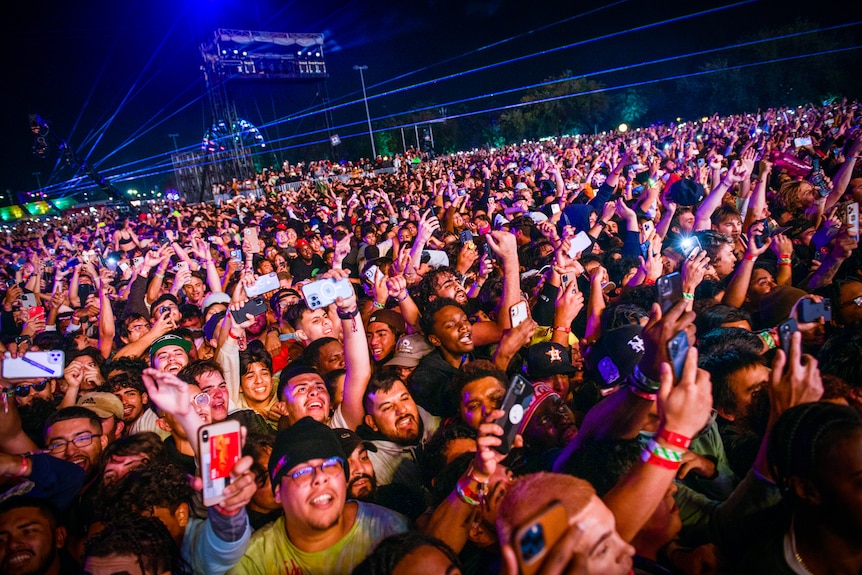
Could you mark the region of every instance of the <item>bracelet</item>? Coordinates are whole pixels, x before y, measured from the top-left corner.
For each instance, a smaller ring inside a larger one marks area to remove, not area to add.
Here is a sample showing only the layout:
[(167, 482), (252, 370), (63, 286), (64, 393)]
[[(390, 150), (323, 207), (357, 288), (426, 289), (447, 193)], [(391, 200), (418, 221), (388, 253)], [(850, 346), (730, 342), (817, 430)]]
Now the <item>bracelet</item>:
[(682, 294), (682, 298), (685, 300), (694, 300), (695, 298), (694, 293), (684, 292)]
[(639, 397), (648, 401), (656, 401), (658, 397), (656, 393), (647, 393), (640, 390), (636, 388), (629, 386), (629, 391), (633, 394)]
[(239, 340), (242, 339), (242, 336), (235, 336), (230, 329), (228, 333), (229, 337), (230, 337), (235, 340)]
[(655, 279), (650, 278), (646, 278), (643, 283), (645, 285), (649, 285), (647, 286), (654, 285), (655, 285), (656, 281)]
[(403, 302), (406, 300), (410, 297), (410, 294), (407, 292), (406, 291), (404, 297), (400, 298), (396, 298), (396, 301), (399, 303)]
[[(354, 318), (359, 314), (359, 310), (357, 306), (352, 311), (344, 312), (339, 309), (337, 311), (338, 317), (343, 320), (350, 320)], [(375, 306), (377, 305), (375, 302)]]
[(662, 439), (673, 445), (684, 449), (688, 449), (691, 443), (692, 439), (677, 433), (662, 428), (658, 436)]
[(374, 309), (380, 310), (385, 309), (385, 305), (383, 304), (381, 304), (376, 301), (374, 301), (373, 304)]
[(25, 454), (21, 454), (21, 464), (19, 469), (16, 473), (8, 474), (4, 474), (5, 477), (23, 477), (27, 471), (30, 465), (30, 461)]
[(777, 332), (773, 336), (772, 330), (765, 330), (758, 334), (768, 346), (768, 349), (775, 349), (778, 345), (775, 338), (778, 337)]
[(756, 261), (757, 257), (757, 256), (752, 254), (746, 253), (744, 256), (744, 260), (753, 262)]
[(556, 331), (565, 333), (570, 334), (571, 332), (572, 331), (570, 327), (560, 326), (554, 326), (552, 331)]
[(636, 365), (629, 379), (629, 383), (637, 389), (648, 394), (656, 394), (660, 387), (660, 383), (645, 376), (637, 365)]
[(165, 273), (157, 273), (156, 272), (155, 277), (164, 278)]
[(779, 260), (784, 259), (789, 259), (791, 258), (791, 254), (780, 254), (779, 256)]
[(684, 451), (665, 447), (660, 444), (653, 438), (648, 443), (647, 448), (651, 454), (661, 459), (681, 464)]
[(641, 459), (643, 462), (669, 470), (676, 471), (680, 468), (681, 464), (680, 462), (675, 462), (663, 459), (655, 455), (646, 449), (643, 450)]
[(780, 265), (784, 265), (791, 266), (792, 262), (791, 263), (791, 258), (788, 257), (786, 258), (783, 257), (778, 259), (778, 264)]
[(480, 505), (480, 493), (473, 491), (464, 481), (463, 477), (456, 482), (456, 491), (460, 499), (465, 503), (476, 508)]

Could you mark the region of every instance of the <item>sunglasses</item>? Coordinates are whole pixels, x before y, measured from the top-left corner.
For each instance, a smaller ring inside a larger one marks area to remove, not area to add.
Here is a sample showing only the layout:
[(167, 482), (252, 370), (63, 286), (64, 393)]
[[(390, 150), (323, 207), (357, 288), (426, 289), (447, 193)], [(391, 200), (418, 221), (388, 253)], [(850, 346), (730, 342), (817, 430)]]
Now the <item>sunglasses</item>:
[(7, 389), (7, 394), (10, 395), (14, 394), (20, 397), (27, 397), (30, 393), (31, 388), (35, 389), (36, 393), (44, 391), (48, 384), (48, 380), (44, 380), (35, 384), (28, 384), (16, 386), (16, 387)]

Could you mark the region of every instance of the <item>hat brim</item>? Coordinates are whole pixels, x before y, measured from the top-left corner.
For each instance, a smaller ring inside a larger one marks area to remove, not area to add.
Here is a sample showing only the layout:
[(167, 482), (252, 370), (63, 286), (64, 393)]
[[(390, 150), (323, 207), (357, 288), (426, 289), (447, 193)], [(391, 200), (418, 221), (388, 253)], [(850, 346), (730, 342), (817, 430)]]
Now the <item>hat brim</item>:
[(421, 360), (403, 357), (399, 358), (397, 356), (392, 359), (383, 365), (388, 367), (391, 366), (397, 367), (414, 368), (418, 366)]
[(532, 371), (528, 373), (528, 376), (533, 378), (540, 379), (557, 375), (566, 375), (570, 376), (577, 373), (577, 369), (570, 364), (566, 364), (552, 370), (548, 370), (539, 372)]

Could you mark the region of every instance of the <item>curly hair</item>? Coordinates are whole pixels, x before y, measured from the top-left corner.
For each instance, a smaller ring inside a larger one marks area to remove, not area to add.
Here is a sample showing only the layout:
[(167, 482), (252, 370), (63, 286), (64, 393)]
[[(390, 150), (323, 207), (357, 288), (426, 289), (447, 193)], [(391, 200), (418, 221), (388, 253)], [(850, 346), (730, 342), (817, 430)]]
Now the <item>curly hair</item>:
[(129, 474), (106, 489), (102, 507), (98, 510), (96, 518), (106, 522), (111, 522), (131, 515), (152, 514), (155, 508), (167, 508), (172, 514), (183, 504), (190, 504), (194, 495), (194, 491), (185, 474), (180, 468), (172, 464), (146, 466)]
[(135, 557), (143, 575), (156, 575), (167, 572), (177, 575), (189, 575), (193, 572), (182, 558), (180, 550), (165, 525), (158, 518), (131, 515), (112, 522), (87, 540), (84, 556), (85, 566), (88, 558), (95, 557), (128, 556)]

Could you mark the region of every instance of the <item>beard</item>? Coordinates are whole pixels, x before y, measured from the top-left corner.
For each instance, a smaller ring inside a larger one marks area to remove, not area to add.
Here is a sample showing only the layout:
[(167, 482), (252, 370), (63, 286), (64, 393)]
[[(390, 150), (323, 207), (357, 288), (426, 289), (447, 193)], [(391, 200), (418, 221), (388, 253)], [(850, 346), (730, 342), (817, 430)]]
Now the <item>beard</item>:
[[(377, 487), (376, 482), (376, 478), (365, 474), (362, 474), (351, 479), (347, 487), (348, 497), (362, 501), (368, 502), (372, 501), (374, 493), (376, 492)], [(360, 493), (354, 493), (354, 485), (359, 481), (364, 479), (368, 480), (369, 486)]]

